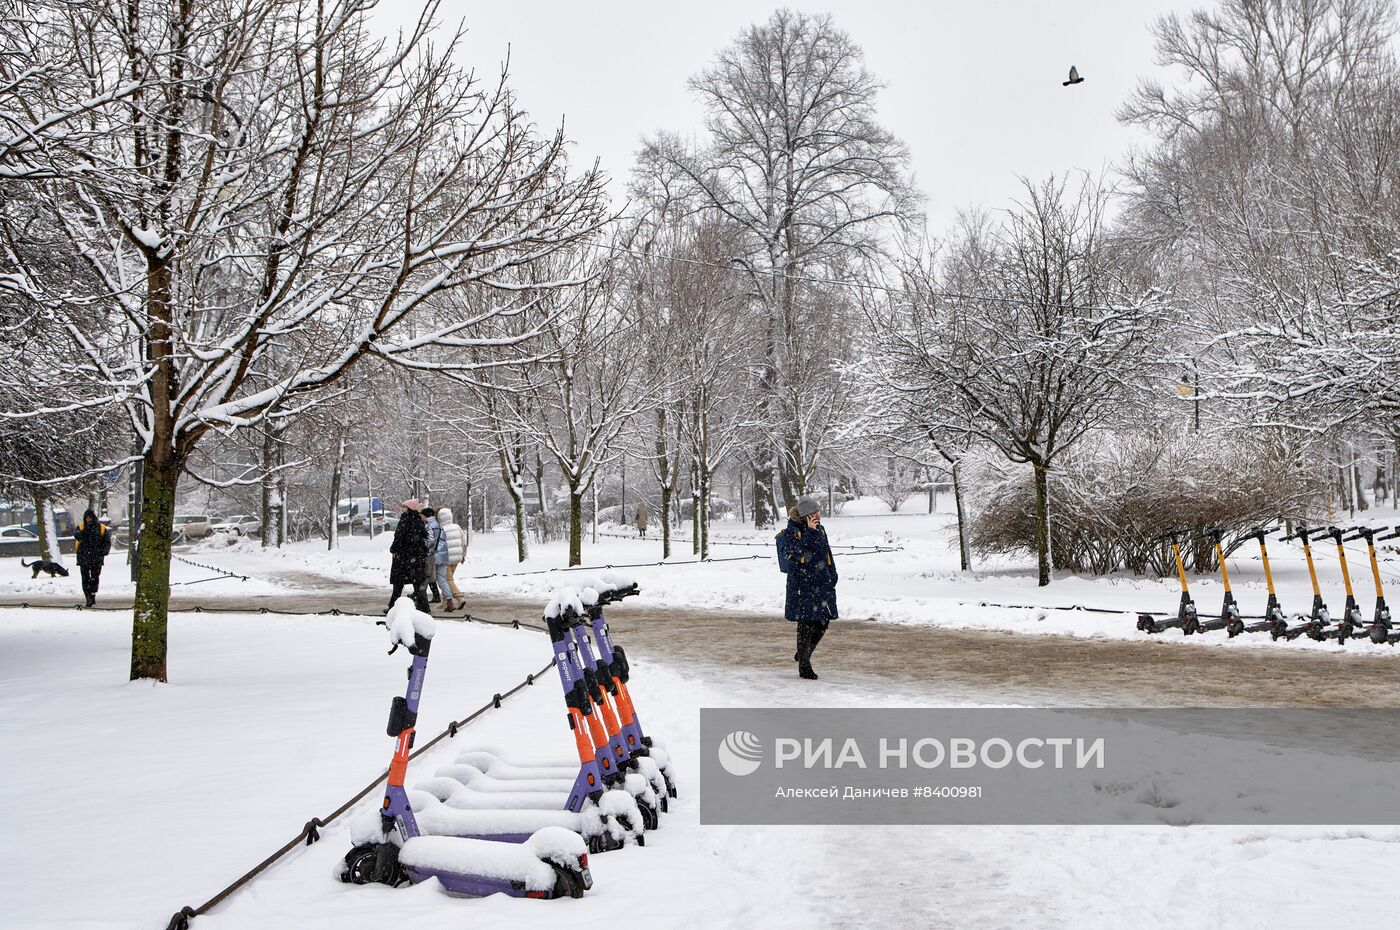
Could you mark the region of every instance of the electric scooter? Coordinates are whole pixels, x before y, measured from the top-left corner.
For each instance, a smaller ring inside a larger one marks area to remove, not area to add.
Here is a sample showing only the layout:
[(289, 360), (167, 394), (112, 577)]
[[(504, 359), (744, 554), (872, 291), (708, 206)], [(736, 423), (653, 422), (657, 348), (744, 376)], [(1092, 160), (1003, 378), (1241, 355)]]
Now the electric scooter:
[[(650, 784), (659, 800), (659, 811), (664, 812), (669, 809), (668, 798), (677, 797), (668, 756), (663, 748), (643, 732), (628, 687), (630, 671), (623, 648), (614, 644), (603, 613), (603, 606), (639, 593), (639, 587), (633, 580), (614, 573), (606, 573), (598, 577), (580, 579), (578, 599), (585, 609), (587, 623), (572, 623), (569, 628), (584, 666), (586, 688), (601, 708), (611, 705), (612, 713), (603, 713), (604, 724), (618, 769), (626, 773), (639, 772)], [(457, 756), (458, 762), (478, 767), (491, 776), (511, 781), (543, 777), (559, 777), (567, 767), (561, 762), (534, 762), (522, 765), (508, 760), (506, 754), (491, 747), (476, 747)]]
[[(556, 808), (562, 802), (567, 811), (580, 811), (582, 804), (597, 805), (604, 815), (616, 820), (641, 843), (639, 830), (659, 827), (659, 801), (656, 790), (644, 776), (620, 767), (626, 753), (622, 750), (616, 717), (588, 664), (592, 654), (576, 633), (582, 616), (582, 602), (576, 589), (564, 588), (557, 591), (545, 613), (570, 722), (580, 760), (567, 779), (559, 766), (546, 773), (514, 772), (515, 778), (500, 778), (474, 763), (484, 762), (477, 752), (463, 752), (455, 765), (439, 768), (433, 784), (419, 784), (450, 808), (468, 810), (495, 810), (503, 808)], [(442, 782), (442, 778), (457, 782), (456, 788)], [(613, 794), (626, 794), (628, 801), (624, 802)]]
[(1365, 625), (1359, 606), (1356, 601), (1349, 573), (1344, 544), (1344, 535), (1358, 528), (1341, 529), (1333, 526), (1325, 530), (1320, 535), (1332, 538), (1336, 544), (1346, 597), (1343, 616), (1334, 628), (1325, 631), (1313, 638), (1321, 640), (1335, 639), (1339, 644), (1343, 644)]
[(1400, 636), (1392, 639), (1390, 632), (1392, 624), (1390, 611), (1385, 601), (1381, 575), (1375, 546), (1376, 542), (1400, 538), (1400, 526), (1387, 533), (1383, 528), (1379, 530), (1362, 527), (1355, 530), (1355, 535), (1348, 540), (1366, 539), (1376, 595), (1376, 603), (1372, 621), (1368, 630), (1370, 640), (1374, 643), (1394, 643)]
[(1206, 632), (1224, 628), (1231, 639), (1243, 631), (1244, 626), (1237, 603), (1232, 593), (1223, 545), (1224, 530), (1219, 528), (1208, 528), (1203, 535), (1212, 541), (1220, 567), (1224, 588), (1224, 597), (1220, 617), (1199, 623), (1197, 631)]
[(1170, 628), (1181, 628), (1185, 635), (1191, 635), (1200, 630), (1200, 623), (1196, 607), (1190, 593), (1180, 549), (1182, 539), (1189, 537), (1190, 533), (1186, 530), (1170, 530), (1154, 537), (1154, 541), (1169, 540), (1178, 574), (1182, 591), (1176, 617), (1162, 620), (1157, 620), (1149, 614), (1141, 614), (1137, 622), (1137, 630), (1150, 633), (1158, 633)]
[(578, 834), (559, 826), (548, 826), (534, 832), (519, 845), (450, 836), (427, 836), (421, 831), (404, 785), (434, 628), (434, 619), (416, 609), (409, 598), (401, 598), (381, 624), (388, 627), (392, 645), (390, 655), (403, 645), (412, 657), (405, 696), (393, 698), (387, 732), (396, 741), (380, 813), (379, 836), (372, 842), (357, 843), (346, 855), (337, 873), (341, 881), (356, 884), (382, 883), (394, 886), (437, 878), (449, 894), (475, 896), (497, 894), (534, 898), (581, 897), (592, 885), (587, 849)]
[[(1237, 632), (1269, 632), (1272, 639), (1276, 640), (1287, 635), (1288, 625), (1275, 590), (1265, 539), (1279, 528), (1256, 528), (1241, 539), (1254, 539), (1258, 541), (1268, 594), (1268, 598), (1263, 620), (1243, 627)], [(1236, 635), (1233, 631), (1230, 636)]]
[(1284, 639), (1291, 640), (1305, 634), (1314, 639), (1321, 640), (1327, 627), (1331, 624), (1330, 614), (1323, 600), (1311, 552), (1310, 541), (1312, 535), (1322, 535), (1321, 531), (1312, 529), (1301, 524), (1294, 533), (1282, 537), (1281, 541), (1301, 540), (1313, 592), (1313, 599), (1310, 616), (1304, 620), (1302, 625), (1288, 628), (1281, 634)]

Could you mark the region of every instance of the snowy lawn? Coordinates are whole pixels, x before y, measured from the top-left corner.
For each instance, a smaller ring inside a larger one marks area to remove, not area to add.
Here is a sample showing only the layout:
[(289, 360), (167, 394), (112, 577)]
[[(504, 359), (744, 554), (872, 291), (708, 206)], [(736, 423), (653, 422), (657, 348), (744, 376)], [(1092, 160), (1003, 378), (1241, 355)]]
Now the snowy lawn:
[[(1137, 610), (1175, 612), (1180, 590), (1177, 580), (1118, 575), (1100, 579), (1062, 574), (1047, 588), (1037, 587), (1032, 560), (985, 560), (971, 573), (958, 571), (949, 513), (919, 514), (914, 507), (898, 514), (841, 515), (825, 519), (842, 577), (838, 591), (842, 617), (900, 623), (1092, 637), (1147, 639), (1135, 627)], [(784, 583), (773, 554), (773, 534), (730, 522), (717, 522), (713, 532), (712, 558), (733, 560), (694, 565), (686, 527), (678, 528), (671, 564), (661, 565), (661, 546), (655, 527), (645, 541), (628, 528), (604, 525), (596, 543), (585, 540), (584, 565), (638, 565), (626, 570), (641, 582), (649, 603), (740, 610), (776, 615), (783, 609)], [(281, 552), (261, 549), (255, 540), (211, 541), (188, 553), (186, 557), (252, 576), (250, 582), (224, 581), (175, 589), (179, 592), (240, 590), (249, 594), (262, 593), (256, 585), (278, 585), (277, 574), (295, 571), (304, 590), (318, 575), (329, 585), (349, 582), (383, 587), (387, 577), (389, 536), (343, 538), (339, 551), (327, 552), (324, 542), (298, 543)], [(532, 544), (526, 564), (517, 563), (511, 533), (475, 534), (466, 563), (459, 571), (459, 585), (467, 592), (543, 599), (572, 576), (555, 570), (567, 564), (567, 543)], [(1300, 545), (1275, 542), (1270, 548), (1273, 573), (1284, 610), (1291, 614), (1310, 607), (1312, 594)], [(1353, 640), (1343, 647), (1306, 640), (1274, 643), (1264, 634), (1227, 639), (1221, 631), (1189, 638), (1170, 630), (1156, 639), (1192, 645), (1323, 650), (1387, 654), (1391, 648)], [(1236, 597), (1246, 615), (1262, 614), (1266, 592), (1257, 546), (1245, 545), (1228, 560)], [(1334, 616), (1341, 615), (1342, 582), (1334, 545), (1313, 547), (1323, 591)], [(1353, 542), (1347, 546), (1351, 582), (1368, 621), (1375, 596), (1366, 548)], [(1191, 577), (1191, 588), (1203, 618), (1219, 613), (1223, 588), (1217, 575)], [(1381, 548), (1383, 579), (1400, 593), (1400, 558), (1393, 543)], [(1400, 516), (1389, 510), (1366, 514), (1371, 525), (1400, 524)], [(867, 555), (843, 554), (842, 548), (875, 546), (899, 547), (899, 551)], [(1039, 609), (1070, 604), (1119, 610), (1111, 614)], [(846, 511), (889, 509), (877, 501), (862, 499), (847, 504)], [(25, 585), (8, 569), (0, 569), (0, 583), (13, 590)], [(981, 604), (1028, 605), (1028, 609)]]
[[(458, 900), (427, 886), (404, 889), (343, 886), (330, 876), (347, 845), (341, 825), (327, 829), (322, 842), (294, 853), (193, 927), (268, 928), (608, 927), (627, 916), (657, 927), (972, 926), (984, 928), (1393, 928), (1393, 886), (1384, 879), (1400, 866), (1400, 830), (1303, 828), (699, 827), (697, 812), (700, 706), (904, 706), (930, 703), (938, 696), (873, 681), (868, 687), (819, 686), (742, 671), (709, 681), (634, 655), (633, 693), (646, 728), (663, 738), (674, 757), (681, 797), (646, 846), (591, 857), (597, 887), (583, 901)], [(126, 683), (129, 615), (0, 609), (0, 763), (19, 802), (0, 853), (0, 927), (159, 928), (180, 905), (200, 903), (295, 834), (309, 817), (326, 814), (382, 770), (392, 749), (383, 729), (390, 697), (402, 691), (405, 656), (386, 657), (387, 636), (368, 619), (179, 614), (171, 623), (171, 685)], [(420, 730), (426, 737), (546, 663), (549, 646), (537, 633), (442, 622), (428, 673)], [(472, 744), (517, 746), (522, 756), (568, 756), (570, 745), (555, 681), (547, 677), (411, 766), (410, 785)]]

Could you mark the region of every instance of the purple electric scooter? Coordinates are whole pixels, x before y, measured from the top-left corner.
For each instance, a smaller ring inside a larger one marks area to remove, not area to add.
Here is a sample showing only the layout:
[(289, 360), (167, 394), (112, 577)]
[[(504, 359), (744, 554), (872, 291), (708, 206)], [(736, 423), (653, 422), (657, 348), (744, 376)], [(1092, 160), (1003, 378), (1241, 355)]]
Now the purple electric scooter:
[(410, 600), (402, 597), (382, 624), (389, 628), (393, 654), (401, 644), (413, 656), (406, 693), (392, 701), (388, 732), (396, 741), (380, 815), (381, 834), (377, 841), (357, 844), (346, 855), (339, 873), (340, 881), (356, 884), (381, 883), (395, 886), (437, 878), (451, 895), (484, 896), (497, 893), (534, 898), (581, 897), (592, 885), (586, 845), (578, 834), (557, 825), (539, 829), (520, 845), (451, 836), (428, 836), (421, 833), (404, 785), (434, 628), (432, 618), (417, 611)]
[(596, 676), (603, 686), (614, 699), (620, 711), (623, 738), (630, 759), (649, 756), (654, 760), (664, 779), (666, 795), (672, 798), (677, 796), (669, 762), (669, 756), (644, 733), (629, 692), (630, 668), (623, 648), (613, 644), (604, 614), (604, 607), (640, 593), (639, 585), (633, 580), (610, 573), (605, 573), (598, 578), (597, 596), (594, 603), (587, 605), (588, 628), (598, 648)]

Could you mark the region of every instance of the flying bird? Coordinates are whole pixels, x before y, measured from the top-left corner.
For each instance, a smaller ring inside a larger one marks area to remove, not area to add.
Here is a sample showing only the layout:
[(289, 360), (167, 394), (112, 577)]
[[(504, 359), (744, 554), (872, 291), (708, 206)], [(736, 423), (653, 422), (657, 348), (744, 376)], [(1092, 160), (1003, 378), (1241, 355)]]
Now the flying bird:
[(1071, 66), (1069, 73), (1069, 79), (1063, 82), (1063, 86), (1068, 86), (1080, 83), (1082, 83), (1084, 79), (1079, 74), (1075, 66)]

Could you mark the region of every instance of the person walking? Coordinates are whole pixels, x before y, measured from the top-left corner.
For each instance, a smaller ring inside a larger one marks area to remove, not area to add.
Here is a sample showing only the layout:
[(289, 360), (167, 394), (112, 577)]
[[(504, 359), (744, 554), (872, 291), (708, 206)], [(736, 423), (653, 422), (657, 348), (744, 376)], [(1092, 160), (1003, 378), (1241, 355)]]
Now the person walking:
[(838, 618), (836, 591), (838, 575), (825, 530), (821, 525), (820, 505), (812, 496), (802, 496), (790, 511), (788, 525), (777, 537), (780, 567), (787, 575), (785, 618), (797, 624), (795, 659), (801, 679), (818, 679), (811, 665), (812, 654), (824, 635), (830, 621)]
[(465, 609), (465, 598), (455, 582), (455, 572), (458, 566), (464, 562), (466, 557), (466, 533), (455, 521), (451, 508), (443, 508), (438, 511), (438, 520), (442, 527), (442, 542), (439, 547), (438, 578), (439, 587), (449, 592), (448, 610)]
[(421, 516), (421, 502), (415, 498), (403, 502), (403, 509), (399, 516), (390, 549), (392, 560), (389, 580), (392, 588), (389, 604), (390, 609), (402, 594), (405, 586), (412, 584), (414, 602), (418, 609), (425, 613), (431, 612), (424, 588), (424, 563), (426, 554), (427, 528)]
[(89, 509), (84, 512), (82, 524), (74, 531), (75, 547), (74, 552), (80, 569), (82, 589), (85, 596), (85, 606), (90, 607), (94, 605), (104, 561), (110, 551), (111, 539), (107, 526), (99, 521), (93, 510)]
[(431, 593), (430, 603), (438, 603), (443, 599), (438, 584), (436, 562), (436, 552), (441, 540), (441, 526), (436, 517), (437, 511), (431, 507), (425, 507), (420, 511), (426, 530), (426, 537), (424, 563), (424, 576)]
[(644, 500), (639, 502), (635, 512), (635, 522), (641, 538), (646, 538), (649, 518), (649, 511)]

